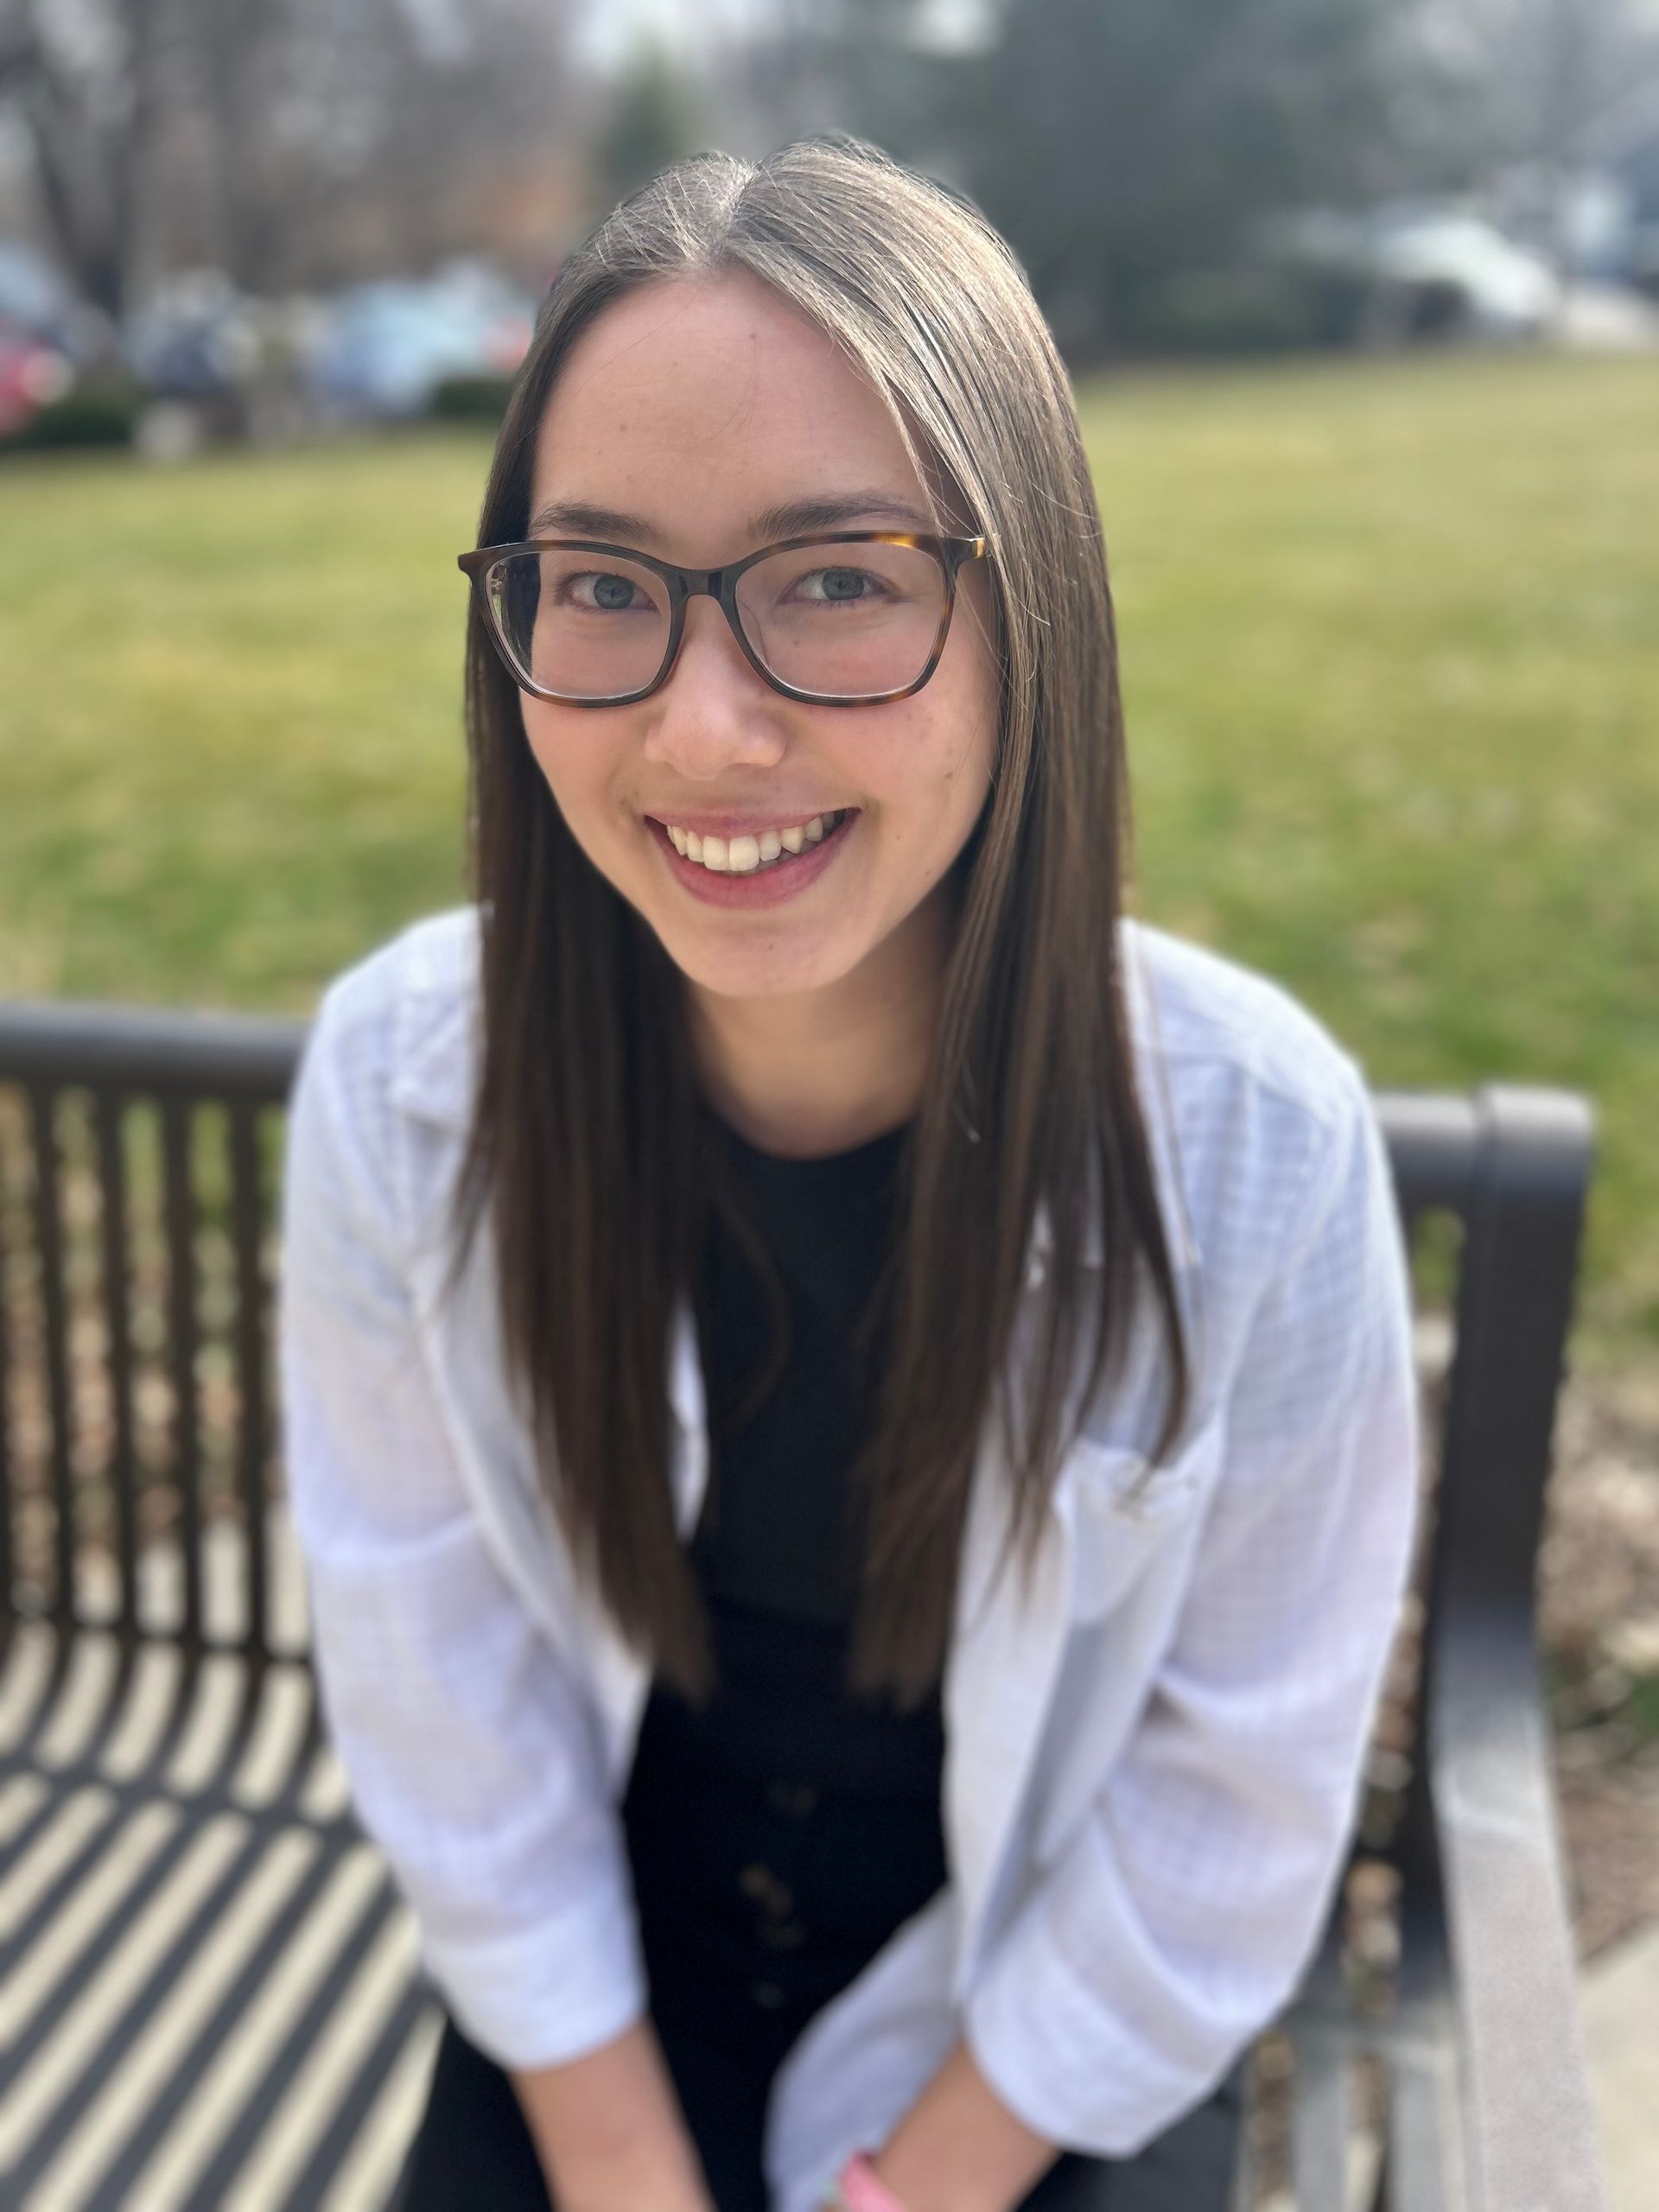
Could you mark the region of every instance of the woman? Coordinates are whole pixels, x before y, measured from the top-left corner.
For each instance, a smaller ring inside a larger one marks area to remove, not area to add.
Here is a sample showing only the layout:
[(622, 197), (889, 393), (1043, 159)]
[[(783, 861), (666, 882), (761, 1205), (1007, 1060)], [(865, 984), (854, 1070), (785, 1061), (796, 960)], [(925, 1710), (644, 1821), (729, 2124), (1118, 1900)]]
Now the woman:
[(1008, 251), (972, 209), (868, 148), (843, 141), (679, 164), (616, 211), (560, 273), (501, 432), (474, 554), (467, 666), (475, 903), (413, 925), (327, 990), (291, 1103), (282, 1336), (289, 1462), (327, 1713), (361, 1815), (411, 1902), (447, 2017), (403, 2205), (812, 2212), (817, 2206), (1216, 2211), (1230, 2202), (1244, 2051), (1295, 1986), (1333, 1895), (1413, 1532), (1415, 1456), (1407, 1284), (1384, 1157), (1357, 1064), (1275, 985), (1119, 912), (1124, 768), (1113, 621), (1099, 524), (1064, 367)]

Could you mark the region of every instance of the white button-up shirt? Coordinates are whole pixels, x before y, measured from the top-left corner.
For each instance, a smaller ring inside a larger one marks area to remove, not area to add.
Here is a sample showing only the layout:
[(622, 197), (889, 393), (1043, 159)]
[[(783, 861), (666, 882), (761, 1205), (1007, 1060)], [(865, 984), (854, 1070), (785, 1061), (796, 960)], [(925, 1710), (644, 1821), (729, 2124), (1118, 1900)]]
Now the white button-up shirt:
[[(1293, 1992), (1314, 1947), (1346, 1854), (1372, 1717), (1408, 1573), (1417, 1501), (1417, 1413), (1405, 1257), (1382, 1141), (1358, 1065), (1278, 985), (1133, 918), (1120, 924), (1135, 1061), (1195, 1368), (1194, 1411), (1172, 1459), (1140, 1484), (1163, 1406), (1160, 1332), (1138, 1320), (1126, 1367), (1060, 1465), (1033, 1576), (995, 1574), (1009, 1485), (994, 1417), (976, 1461), (944, 1687), (946, 1885), (804, 2029), (772, 2082), (764, 2156), (777, 2212), (808, 2212), (847, 2153), (889, 2133), (961, 2035), (1005, 2103), (1058, 2145), (1109, 2158), (1131, 2154), (1207, 2094)], [(505, 2067), (553, 2065), (599, 2047), (648, 2011), (619, 1813), (650, 1676), (577, 1577), (537, 1476), (525, 1408), (505, 1383), (487, 1217), (454, 1298), (441, 1303), (447, 1213), (478, 1065), (478, 923), (470, 906), (421, 920), (335, 978), (308, 1040), (289, 1116), (279, 1336), (288, 1474), (325, 1713), (359, 1815), (416, 1912), (427, 1967), (464, 2031)], [(669, 1354), (677, 1524), (694, 1529), (709, 1466), (702, 1380), (689, 1307), (681, 1300)], [(1041, 1293), (1048, 1224), (1039, 1217), (1029, 1255), (1027, 1305)], [(1018, 1392), (1023, 1314), (1003, 1386)]]

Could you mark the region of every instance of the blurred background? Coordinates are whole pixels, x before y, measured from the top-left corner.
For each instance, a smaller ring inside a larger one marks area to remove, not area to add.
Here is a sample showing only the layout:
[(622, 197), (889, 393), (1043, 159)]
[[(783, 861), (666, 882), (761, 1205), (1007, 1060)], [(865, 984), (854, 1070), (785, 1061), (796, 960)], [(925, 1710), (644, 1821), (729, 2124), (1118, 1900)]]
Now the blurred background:
[(621, 192), (690, 149), (758, 154), (806, 130), (853, 130), (976, 198), (1018, 251), (1074, 370), (1119, 598), (1142, 912), (1280, 976), (1339, 1033), (1378, 1085), (1556, 1081), (1593, 1094), (1604, 1135), (1546, 1573), (1545, 1621), (1583, 1940), (1592, 1949), (1659, 1908), (1659, 3), (1637, 0), (0, 0), (0, 993), (308, 1012), (325, 978), (410, 918), (462, 897), (461, 579), (498, 414), (560, 258)]

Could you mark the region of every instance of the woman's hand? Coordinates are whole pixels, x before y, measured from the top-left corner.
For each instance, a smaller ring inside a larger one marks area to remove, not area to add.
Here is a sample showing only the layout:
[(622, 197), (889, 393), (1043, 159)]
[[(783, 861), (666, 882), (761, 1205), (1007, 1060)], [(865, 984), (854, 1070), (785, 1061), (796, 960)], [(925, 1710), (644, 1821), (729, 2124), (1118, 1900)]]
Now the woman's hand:
[(645, 2018), (600, 2049), (564, 2064), (510, 2073), (558, 2212), (715, 2212), (654, 2027)]

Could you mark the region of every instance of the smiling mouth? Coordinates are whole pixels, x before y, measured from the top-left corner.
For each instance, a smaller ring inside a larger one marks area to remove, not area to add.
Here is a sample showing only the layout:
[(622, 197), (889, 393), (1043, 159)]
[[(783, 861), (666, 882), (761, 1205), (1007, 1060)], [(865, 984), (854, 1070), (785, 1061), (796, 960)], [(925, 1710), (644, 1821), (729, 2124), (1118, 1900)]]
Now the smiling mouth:
[(786, 866), (797, 859), (810, 853), (836, 833), (856, 810), (846, 808), (814, 815), (805, 822), (782, 829), (725, 837), (711, 834), (702, 836), (672, 823), (658, 823), (677, 854), (683, 859), (715, 874), (753, 875)]

